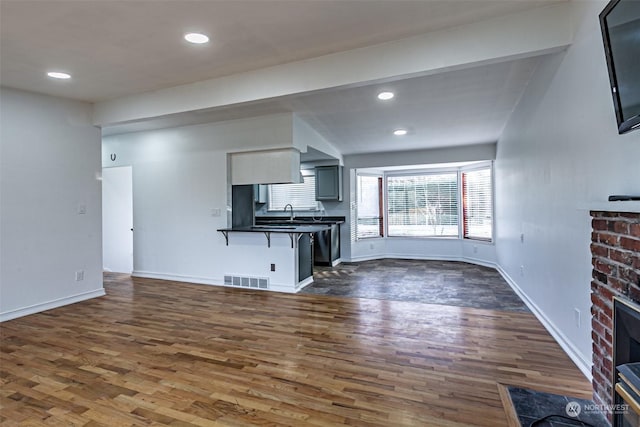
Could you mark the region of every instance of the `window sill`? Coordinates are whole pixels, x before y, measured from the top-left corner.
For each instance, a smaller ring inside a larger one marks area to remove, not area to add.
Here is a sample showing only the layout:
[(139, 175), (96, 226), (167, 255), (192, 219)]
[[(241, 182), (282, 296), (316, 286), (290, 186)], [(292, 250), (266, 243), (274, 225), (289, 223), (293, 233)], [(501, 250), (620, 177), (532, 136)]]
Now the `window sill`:
[[(441, 237), (431, 236), (388, 236), (384, 237), (381, 237), (381, 239), (396, 239), (419, 240), (447, 241), (458, 240), (456, 241), (466, 242), (470, 244), (479, 244), (483, 245), (494, 246), (495, 242), (491, 240), (481, 240), (477, 239), (461, 238), (457, 236), (445, 236)], [(362, 238), (358, 240), (363, 240)]]
[(456, 236), (402, 236), (387, 236), (387, 238), (394, 239), (411, 239), (432, 240), (464, 240)]

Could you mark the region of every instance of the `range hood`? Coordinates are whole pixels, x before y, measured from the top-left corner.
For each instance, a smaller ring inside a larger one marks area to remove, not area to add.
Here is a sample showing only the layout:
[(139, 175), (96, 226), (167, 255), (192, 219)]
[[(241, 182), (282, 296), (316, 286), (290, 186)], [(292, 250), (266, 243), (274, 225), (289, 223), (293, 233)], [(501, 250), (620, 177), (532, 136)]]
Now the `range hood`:
[(300, 172), (300, 152), (294, 148), (276, 149), (230, 153), (231, 181), (231, 185), (263, 184), (302, 183), (302, 176)]

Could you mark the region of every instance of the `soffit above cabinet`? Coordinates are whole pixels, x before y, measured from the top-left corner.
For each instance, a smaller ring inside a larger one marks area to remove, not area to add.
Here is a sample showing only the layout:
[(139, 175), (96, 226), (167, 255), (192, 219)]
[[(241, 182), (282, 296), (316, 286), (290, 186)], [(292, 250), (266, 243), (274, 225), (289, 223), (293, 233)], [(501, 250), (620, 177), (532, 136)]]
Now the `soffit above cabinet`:
[(291, 148), (230, 153), (231, 175), (231, 185), (263, 184), (300, 183), (300, 153), (297, 149)]

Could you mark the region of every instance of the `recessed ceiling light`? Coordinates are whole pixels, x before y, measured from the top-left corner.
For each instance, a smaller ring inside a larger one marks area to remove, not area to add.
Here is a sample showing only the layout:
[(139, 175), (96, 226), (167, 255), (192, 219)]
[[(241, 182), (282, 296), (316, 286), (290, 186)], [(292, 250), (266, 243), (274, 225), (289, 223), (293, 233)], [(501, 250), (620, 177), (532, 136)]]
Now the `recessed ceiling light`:
[(385, 91), (383, 92), (381, 92), (377, 95), (378, 99), (383, 100), (389, 100), (393, 98), (394, 98), (395, 94), (393, 92)]
[(203, 44), (209, 42), (209, 37), (203, 34), (199, 33), (189, 33), (184, 35), (184, 39), (189, 42), (191, 43), (198, 44)]
[(61, 79), (70, 79), (71, 77), (71, 75), (67, 73), (61, 72), (47, 72), (47, 75), (52, 78)]
[(406, 135), (408, 131), (405, 129), (397, 129), (393, 131), (393, 134), (397, 136), (401, 136)]

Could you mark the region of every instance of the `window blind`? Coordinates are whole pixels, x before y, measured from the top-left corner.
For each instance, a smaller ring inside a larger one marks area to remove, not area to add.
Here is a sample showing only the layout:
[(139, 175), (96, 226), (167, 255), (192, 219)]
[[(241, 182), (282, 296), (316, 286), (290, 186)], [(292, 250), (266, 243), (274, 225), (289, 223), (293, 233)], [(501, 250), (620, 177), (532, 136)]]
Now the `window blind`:
[(388, 236), (441, 237), (457, 237), (459, 232), (458, 227), (458, 196), (457, 172), (425, 174), (406, 176), (387, 176), (387, 202)]
[(269, 185), (269, 199), (268, 210), (283, 210), (287, 204), (291, 204), (294, 210), (318, 210), (318, 203), (315, 199), (315, 175), (303, 175), (303, 182), (298, 184), (275, 184)]
[(363, 175), (358, 175), (357, 180), (357, 206), (356, 239), (375, 237), (380, 237), (382, 234), (382, 218), (380, 198), (381, 192), (381, 177), (377, 176)]
[(466, 171), (462, 171), (463, 202), (463, 218), (464, 238), (486, 240), (492, 240), (492, 230), (493, 220), (492, 216), (493, 206), (491, 168), (486, 168)]

